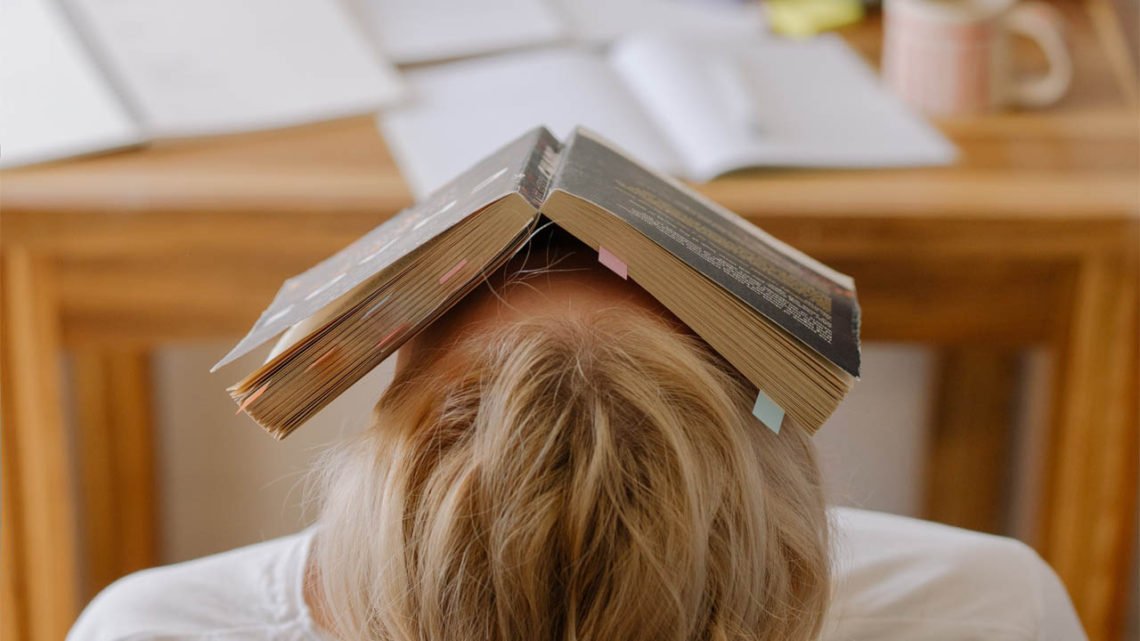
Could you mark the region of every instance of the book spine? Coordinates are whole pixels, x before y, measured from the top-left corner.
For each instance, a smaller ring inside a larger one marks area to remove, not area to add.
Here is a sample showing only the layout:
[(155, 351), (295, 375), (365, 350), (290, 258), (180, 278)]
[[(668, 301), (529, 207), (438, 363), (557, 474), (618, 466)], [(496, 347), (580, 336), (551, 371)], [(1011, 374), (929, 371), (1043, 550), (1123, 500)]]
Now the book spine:
[(520, 172), (519, 193), (537, 210), (544, 203), (549, 191), (553, 176), (558, 166), (561, 157), (562, 145), (547, 129), (542, 128), (537, 131), (537, 138), (531, 153), (526, 160), (524, 166)]

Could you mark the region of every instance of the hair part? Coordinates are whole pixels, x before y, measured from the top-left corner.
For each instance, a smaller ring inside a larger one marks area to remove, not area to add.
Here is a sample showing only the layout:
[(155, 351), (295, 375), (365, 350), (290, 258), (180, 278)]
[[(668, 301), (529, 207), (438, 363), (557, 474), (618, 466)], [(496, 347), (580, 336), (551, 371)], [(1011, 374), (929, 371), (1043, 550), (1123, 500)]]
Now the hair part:
[(344, 639), (460, 641), (523, 639), (611, 640), (808, 640), (818, 636), (829, 595), (828, 524), (810, 434), (788, 420), (776, 435), (749, 415), (752, 387), (697, 338), (683, 335), (648, 313), (616, 308), (573, 318), (535, 318), (473, 332), (438, 356), (403, 371), (377, 404), (373, 427), (332, 451), (321, 467), (322, 511), (313, 557), (324, 612), (335, 635)]

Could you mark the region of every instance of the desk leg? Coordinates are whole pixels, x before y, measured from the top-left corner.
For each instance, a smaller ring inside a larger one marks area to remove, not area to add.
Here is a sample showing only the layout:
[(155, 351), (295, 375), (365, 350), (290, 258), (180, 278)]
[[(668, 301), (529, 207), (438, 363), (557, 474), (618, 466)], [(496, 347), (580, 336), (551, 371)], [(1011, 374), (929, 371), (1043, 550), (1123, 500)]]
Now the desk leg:
[(1042, 553), (1066, 583), (1091, 640), (1120, 639), (1135, 537), (1138, 438), (1138, 336), (1136, 264), (1127, 258), (1107, 257), (1088, 261), (1078, 273), (1069, 323), (1058, 352), (1055, 421), (1049, 465), (1048, 491), (1042, 516)]
[(151, 372), (149, 354), (139, 351), (110, 351), (83, 348), (73, 354), (77, 427), (77, 447), (84, 521), (83, 553), (87, 567), (80, 596), (86, 601), (115, 579), (134, 571), (155, 565), (157, 561), (157, 541), (156, 488), (151, 403)]
[(942, 354), (937, 399), (936, 423), (933, 427), (927, 467), (926, 517), (933, 520), (969, 529), (994, 533), (1004, 533), (1003, 517), (1009, 484), (1014, 401), (1019, 371), (1018, 353), (1008, 350), (969, 347), (949, 349)]
[(50, 262), (16, 247), (3, 253), (0, 322), (2, 337), (0, 380), (2, 386), (3, 510), (3, 588), (1, 593), (5, 635), (12, 632), (29, 641), (56, 641), (63, 639), (77, 612), (77, 549), (76, 504), (72, 493), (67, 430), (62, 412), (59, 321)]

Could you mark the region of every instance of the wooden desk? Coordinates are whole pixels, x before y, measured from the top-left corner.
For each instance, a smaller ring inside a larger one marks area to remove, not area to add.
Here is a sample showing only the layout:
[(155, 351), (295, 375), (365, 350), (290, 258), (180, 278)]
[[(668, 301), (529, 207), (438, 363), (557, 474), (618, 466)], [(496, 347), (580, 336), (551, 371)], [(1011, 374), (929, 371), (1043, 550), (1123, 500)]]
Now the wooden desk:
[[(1093, 640), (1118, 636), (1135, 524), (1137, 453), (1137, 253), (1140, 246), (1140, 164), (1134, 86), (1122, 86), (1084, 8), (1066, 6), (1075, 27), (1076, 85), (1064, 104), (1043, 112), (998, 115), (941, 123), (964, 153), (957, 167), (903, 171), (751, 172), (701, 186), (702, 191), (792, 244), (856, 277), (865, 311), (864, 339), (936, 343), (943, 354), (929, 486), (929, 516), (982, 529), (998, 528), (1009, 459), (1010, 407), (1021, 349), (1047, 345), (1055, 356), (1050, 446), (1043, 478), (1039, 549), (1064, 578)], [(179, 144), (3, 173), (2, 238), (3, 539), (2, 628), (6, 639), (59, 640), (93, 590), (126, 572), (155, 563), (156, 539), (148, 351), (165, 340), (240, 335), (257, 316), (283, 278), (328, 255), (409, 203), (409, 195), (369, 118), (299, 129)], [(879, 27), (869, 23), (847, 34), (873, 61)], [(77, 401), (73, 435), (64, 416), (66, 388)], [(60, 354), (71, 354), (70, 387), (64, 386)]]

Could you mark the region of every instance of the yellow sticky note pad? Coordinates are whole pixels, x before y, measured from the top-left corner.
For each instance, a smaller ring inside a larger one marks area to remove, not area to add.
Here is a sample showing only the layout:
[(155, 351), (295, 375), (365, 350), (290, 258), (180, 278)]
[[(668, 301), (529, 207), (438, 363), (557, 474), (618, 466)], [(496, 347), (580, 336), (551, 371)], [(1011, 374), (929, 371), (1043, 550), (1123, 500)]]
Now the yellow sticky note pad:
[(769, 24), (773, 31), (782, 35), (794, 37), (806, 37), (857, 22), (864, 17), (864, 4), (859, 0), (767, 0), (765, 8)]

